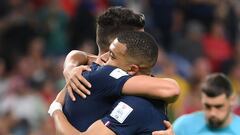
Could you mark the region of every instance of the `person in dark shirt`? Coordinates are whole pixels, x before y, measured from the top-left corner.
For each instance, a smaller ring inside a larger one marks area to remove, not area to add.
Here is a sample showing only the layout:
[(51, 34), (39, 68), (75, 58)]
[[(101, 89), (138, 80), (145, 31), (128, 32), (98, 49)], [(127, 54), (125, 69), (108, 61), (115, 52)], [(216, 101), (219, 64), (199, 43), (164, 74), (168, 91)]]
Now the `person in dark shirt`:
[(109, 51), (109, 47), (111, 43), (116, 37), (119, 33), (127, 31), (144, 31), (145, 19), (143, 14), (133, 12), (133, 11), (127, 8), (119, 7), (111, 7), (101, 14), (101, 15), (97, 17), (96, 26), (96, 41), (98, 48), (99, 51), (98, 56), (92, 55), (94, 54), (89, 54), (78, 50), (74, 50), (69, 53), (66, 57), (64, 64), (64, 67), (63, 74), (67, 83), (66, 89), (67, 87), (68, 91), (68, 92), (72, 99), (75, 100), (75, 98), (73, 94), (73, 90), (74, 91), (83, 97), (87, 97), (85, 96), (91, 92), (87, 90), (91, 86), (82, 76), (82, 72), (81, 68), (77, 67), (80, 65), (91, 65), (93, 61), (94, 62), (98, 64), (103, 65), (107, 60), (109, 58), (108, 55), (104, 55), (105, 53)]
[[(110, 43), (115, 39), (117, 34), (121, 32), (128, 31), (143, 31), (145, 22), (144, 17), (142, 14), (135, 13), (127, 8), (117, 7), (112, 7), (107, 10), (101, 15), (97, 19), (97, 37), (96, 41), (99, 49), (99, 55), (97, 56), (102, 56), (106, 51), (107, 53)], [(77, 96), (77, 94), (73, 94), (72, 90), (73, 90), (80, 95), (84, 97), (84, 92), (86, 93), (87, 89), (85, 87), (90, 85), (86, 81), (81, 75), (78, 65), (83, 64), (90, 64), (94, 61), (99, 64), (103, 64), (107, 59), (106, 57), (99, 57), (88, 54), (75, 50), (70, 52), (66, 58), (64, 65), (64, 72), (63, 72), (67, 82), (67, 88), (70, 96), (74, 99), (74, 95)], [(154, 96), (159, 98), (159, 95), (165, 101), (169, 102), (170, 101), (174, 101), (172, 97), (169, 95), (176, 95), (175, 88), (168, 86), (174, 86), (170, 84), (172, 84), (172, 80), (162, 79), (162, 82), (168, 82), (169, 85), (162, 85), (163, 89), (149, 89), (145, 91), (140, 88), (121, 91), (126, 94), (133, 94), (137, 92), (137, 94), (142, 95)], [(141, 77), (137, 78), (128, 80), (128, 83), (134, 83), (139, 81)], [(82, 92), (78, 90), (78, 89), (84, 90)], [(160, 85), (165, 83), (157, 83)], [(144, 93), (138, 93), (140, 92), (146, 92)], [(78, 82), (81, 81), (81, 83)]]
[[(93, 94), (76, 106), (80, 108), (75, 111), (83, 120), (90, 112), (95, 113), (95, 118), (104, 114), (104, 108), (102, 111), (103, 106), (108, 106), (108, 103), (112, 104), (111, 97), (115, 98), (121, 96), (121, 90), (123, 91), (130, 88), (143, 90), (147, 88), (148, 90), (160, 88), (158, 84), (161, 79), (142, 75), (131, 77), (125, 71), (131, 72), (131, 74), (149, 74), (151, 67), (155, 64), (157, 57), (157, 44), (150, 35), (143, 32), (126, 32), (119, 35), (110, 46), (110, 58), (106, 64), (107, 65), (90, 72), (87, 72), (85, 77), (90, 80), (92, 84), (96, 83), (97, 85), (96, 89), (94, 89), (94, 84), (91, 90)], [(99, 130), (99, 134), (145, 134), (150, 134), (156, 130), (161, 130), (165, 129), (162, 121), (167, 119), (165, 112), (165, 106), (163, 102), (160, 110), (156, 107), (156, 103), (153, 101), (138, 97), (128, 97), (128, 96), (121, 99), (111, 113), (106, 115), (103, 119), (95, 122), (93, 124), (84, 134), (96, 134)], [(55, 122), (61, 125), (60, 123), (66, 124), (65, 130), (61, 130), (66, 134), (74, 134), (81, 133), (69, 125), (66, 121), (62, 122), (61, 120), (66, 120), (61, 111), (50, 111), (50, 114), (54, 113)], [(136, 85), (136, 81), (145, 81), (146, 84), (140, 83)], [(145, 121), (147, 125), (139, 124)], [(75, 116), (75, 121), (81, 123), (81, 120), (77, 121)], [(177, 90), (178, 88), (177, 84), (174, 82)], [(70, 113), (74, 113), (74, 108), (73, 111), (69, 111)], [(114, 88), (112, 84), (116, 84)], [(80, 112), (83, 112), (81, 117)], [(121, 67), (119, 69), (115, 66)], [(109, 129), (105, 128), (109, 126)], [(123, 126), (127, 126), (124, 129)], [(87, 123), (84, 122), (83, 125)]]

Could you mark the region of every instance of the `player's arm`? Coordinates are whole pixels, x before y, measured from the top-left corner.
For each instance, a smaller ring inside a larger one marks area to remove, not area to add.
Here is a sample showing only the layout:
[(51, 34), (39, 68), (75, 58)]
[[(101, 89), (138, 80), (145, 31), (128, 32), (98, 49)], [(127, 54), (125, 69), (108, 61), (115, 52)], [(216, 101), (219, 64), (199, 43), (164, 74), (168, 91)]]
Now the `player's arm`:
[[(105, 126), (105, 124), (100, 120), (97, 121), (92, 124), (85, 132), (81, 132), (79, 131), (70, 124), (65, 116), (61, 110), (63, 109), (61, 108), (64, 102), (64, 98), (65, 96), (66, 90), (62, 90), (57, 96), (55, 100), (51, 105), (48, 112), (54, 119), (54, 121), (58, 135), (97, 135), (95, 134), (102, 135), (115, 135), (115, 131), (114, 133), (112, 130)], [(168, 130), (162, 132), (167, 133), (164, 135), (172, 135), (171, 132), (168, 132), (169, 128)]]
[(81, 132), (79, 131), (70, 124), (62, 111), (62, 106), (64, 103), (64, 99), (66, 91), (64, 88), (62, 91), (60, 91), (53, 103), (50, 106), (48, 113), (54, 118), (54, 122), (56, 127), (57, 133), (59, 135), (97, 135), (95, 134), (102, 135), (115, 135), (115, 133), (113, 132), (104, 125), (102, 121), (99, 120), (93, 123), (85, 132)]
[(96, 60), (97, 56), (92, 54), (87, 53), (82, 51), (74, 50), (72, 50), (66, 57), (64, 63), (64, 65), (63, 74), (66, 80), (70, 80), (69, 79), (72, 75), (72, 70), (77, 67), (81, 65), (88, 65), (92, 62)]
[(58, 110), (57, 110), (55, 111), (54, 112), (52, 116), (53, 117), (56, 129), (56, 131), (57, 135), (75, 135), (82, 134), (70, 124), (65, 116), (62, 111)]
[(175, 80), (167, 78), (162, 78), (152, 77), (144, 75), (138, 75), (132, 77), (126, 81), (122, 89), (122, 93), (124, 94), (131, 95), (136, 95), (148, 97), (152, 98), (159, 99), (163, 100), (169, 103), (175, 102), (177, 98), (180, 93), (180, 88), (178, 84)]
[(63, 112), (58, 110), (59, 111), (55, 111), (53, 115), (54, 121), (56, 126), (57, 132), (60, 135), (115, 135), (115, 133), (113, 132), (104, 125), (102, 121), (99, 120), (93, 123), (85, 132), (81, 132), (74, 128), (67, 120)]
[[(112, 130), (105, 126), (103, 122), (100, 120), (97, 121), (92, 124), (85, 132), (81, 132), (74, 128), (68, 121), (62, 111), (61, 111), (58, 110), (53, 113), (53, 116), (58, 135), (116, 135)], [(167, 127), (169, 129), (162, 131), (157, 131), (153, 132), (153, 135), (174, 135), (174, 133), (171, 127)], [(169, 125), (171, 126), (171, 124)]]
[(78, 66), (82, 65), (86, 65), (95, 60), (97, 56), (80, 51), (76, 50), (73, 50), (67, 55), (64, 63), (64, 67), (63, 74), (67, 83), (67, 87), (69, 94), (73, 101), (75, 98), (73, 94), (73, 91), (77, 92), (80, 96), (85, 97), (87, 96), (84, 94), (88, 94), (90, 93), (86, 87), (85, 86), (91, 87), (89, 86), (91, 86), (89, 82), (82, 76), (82, 71), (83, 71), (81, 67)]
[(66, 57), (65, 59), (64, 66), (63, 74), (66, 80), (70, 80), (68, 79), (70, 78), (72, 69), (80, 65), (87, 65), (88, 61), (88, 58), (86, 53), (81, 51), (76, 50), (72, 50)]

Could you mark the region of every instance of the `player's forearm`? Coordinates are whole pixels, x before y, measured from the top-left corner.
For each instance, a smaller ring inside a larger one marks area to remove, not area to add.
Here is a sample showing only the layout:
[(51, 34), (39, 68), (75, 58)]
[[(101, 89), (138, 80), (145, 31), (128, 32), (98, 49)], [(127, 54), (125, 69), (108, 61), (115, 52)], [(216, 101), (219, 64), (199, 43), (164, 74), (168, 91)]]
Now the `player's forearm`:
[(76, 129), (70, 124), (65, 116), (62, 111), (56, 110), (55, 112), (54, 110), (53, 116), (57, 132), (58, 135), (98, 135), (117, 135), (114, 132), (109, 129), (99, 120), (93, 123), (85, 132), (81, 132)]
[(71, 125), (66, 118), (62, 111), (56, 110), (53, 114), (53, 116), (57, 132), (58, 135), (81, 135), (81, 132), (80, 132)]
[[(168, 78), (152, 78), (154, 79), (150, 82), (148, 84), (146, 87), (150, 87), (149, 92), (147, 95), (150, 97), (160, 99), (168, 103), (172, 103), (176, 101), (180, 93), (180, 88), (178, 84), (175, 80)], [(148, 86), (148, 85), (152, 85), (153, 86)]]
[(78, 66), (81, 65), (86, 65), (88, 62), (88, 58), (87, 53), (81, 51), (75, 50), (74, 50), (70, 52), (66, 57), (64, 64), (64, 68), (63, 73), (65, 78), (68, 78), (68, 75), (71, 73), (69, 73), (73, 68)]
[(167, 79), (152, 77), (143, 75), (139, 75), (131, 78), (124, 84), (122, 92), (124, 93), (122, 94), (132, 95), (136, 95), (148, 97), (156, 99), (160, 99), (165, 101), (169, 103), (174, 102), (177, 98), (180, 92), (180, 89), (176, 81), (171, 79)]
[(159, 85), (158, 92), (159, 98), (161, 98), (168, 103), (172, 103), (175, 102), (180, 94), (180, 88), (178, 84), (175, 80), (168, 78), (159, 78), (162, 79), (162, 80), (165, 85), (167, 85), (166, 89), (161, 89), (161, 85)]

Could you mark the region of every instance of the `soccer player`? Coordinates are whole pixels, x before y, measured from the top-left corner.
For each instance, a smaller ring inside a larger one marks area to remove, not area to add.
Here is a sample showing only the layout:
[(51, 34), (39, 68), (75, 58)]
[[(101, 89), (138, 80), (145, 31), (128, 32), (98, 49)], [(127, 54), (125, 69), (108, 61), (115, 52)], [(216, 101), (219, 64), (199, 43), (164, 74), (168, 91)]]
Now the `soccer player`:
[[(79, 98), (76, 102), (72, 102), (73, 104), (77, 102), (79, 109), (70, 109), (70, 117), (76, 114), (75, 116), (69, 119), (76, 128), (81, 128), (78, 130), (86, 130), (85, 125), (88, 125), (89, 119), (93, 118), (93, 120), (105, 113), (114, 99), (111, 99), (111, 97), (117, 98), (121, 96), (121, 90), (128, 89), (135, 89), (137, 88), (141, 90), (148, 89), (164, 88), (157, 83), (162, 79), (142, 75), (131, 77), (125, 72), (123, 70), (127, 71), (128, 70), (135, 73), (142, 74), (149, 74), (151, 67), (155, 64), (157, 57), (157, 44), (150, 35), (143, 32), (126, 32), (118, 36), (110, 46), (110, 58), (106, 65), (94, 71), (88, 72), (84, 76), (94, 84), (91, 91), (93, 91), (91, 96), (84, 100), (80, 101)], [(112, 112), (108, 114), (101, 120), (96, 121), (85, 133), (86, 134), (103, 134), (109, 135), (114, 134), (121, 134), (125, 135), (138, 134), (151, 134), (152, 131), (165, 129), (163, 124), (163, 120), (166, 120), (166, 116), (164, 112), (165, 106), (163, 102), (159, 104), (156, 100), (149, 100), (138, 97), (127, 96), (120, 99), (115, 105), (115, 107)], [(58, 112), (53, 114), (56, 124), (60, 125), (60, 129), (66, 126), (67, 128), (60, 130), (67, 134), (74, 134), (81, 133), (69, 125), (66, 121), (64, 115), (59, 111), (52, 110), (51, 113)], [(146, 81), (145, 85), (140, 83), (136, 85), (136, 80), (141, 81)], [(65, 104), (66, 108), (71, 105)], [(161, 110), (158, 109), (157, 105), (160, 106)], [(86, 117), (87, 113), (91, 117)]]
[(179, 118), (174, 122), (173, 126), (174, 132), (175, 130), (176, 135), (230, 135), (239, 135), (240, 133), (239, 127), (240, 123), (240, 117), (232, 113), (232, 106), (234, 101), (234, 97), (232, 87), (230, 82), (228, 78), (223, 74), (219, 73), (215, 73), (210, 75), (203, 81), (201, 89), (202, 93), (201, 101), (203, 106), (203, 111), (197, 112), (191, 114), (185, 115)]
[[(95, 62), (101, 65), (105, 63), (108, 58), (106, 57), (99, 57), (107, 52), (108, 52), (111, 42), (115, 39), (117, 34), (121, 32), (128, 31), (143, 31), (144, 29), (145, 21), (144, 16), (145, 15), (136, 13), (129, 9), (121, 7), (112, 7), (108, 9), (105, 12), (97, 18), (96, 25), (97, 30), (96, 31), (96, 41), (98, 48), (99, 52), (97, 56), (76, 50), (71, 51), (67, 56), (64, 65), (64, 69), (63, 73), (65, 78), (68, 83), (67, 84), (67, 88), (69, 93), (73, 100), (75, 99), (75, 98), (72, 91), (73, 90), (81, 96), (84, 97), (86, 96), (85, 93), (89, 94), (90, 92), (85, 87), (90, 85), (81, 75), (82, 70), (77, 66), (82, 65), (89, 65), (93, 63), (91, 62)], [(96, 59), (99, 58), (98, 62)]]
[[(99, 50), (99, 56), (103, 54), (107, 51), (110, 44), (118, 33), (125, 31), (143, 31), (144, 23), (144, 19), (143, 15), (134, 13), (134, 12), (128, 9), (119, 7), (115, 7), (109, 9), (102, 15), (98, 17), (97, 24), (97, 42)], [(69, 91), (71, 97), (74, 98), (74, 96), (72, 92), (72, 88), (80, 95), (84, 96), (84, 93), (78, 90), (79, 89), (83, 90), (86, 93), (90, 92), (83, 86), (87, 86), (91, 85), (81, 76), (81, 68), (77, 67), (78, 65), (83, 64), (89, 64), (93, 61), (95, 61), (97, 57), (89, 54), (86, 56), (84, 52), (76, 51), (72, 51), (67, 57), (65, 62), (64, 75), (69, 84), (67, 87)], [(162, 83), (158, 83), (162, 85), (163, 89), (159, 89), (153, 93), (150, 93), (152, 89), (144, 92), (150, 92), (146, 94), (158, 97), (162, 97), (162, 99), (168, 102), (174, 100), (177, 94), (176, 90), (173, 86), (176, 84), (173, 84), (172, 80), (162, 79)], [(108, 59), (105, 57), (99, 57), (98, 61), (95, 63), (102, 64)], [(137, 92), (142, 89), (133, 89), (133, 91), (121, 91), (127, 95), (128, 93), (133, 94)], [(81, 81), (84, 85), (78, 82)], [(97, 64), (93, 64), (93, 66)]]

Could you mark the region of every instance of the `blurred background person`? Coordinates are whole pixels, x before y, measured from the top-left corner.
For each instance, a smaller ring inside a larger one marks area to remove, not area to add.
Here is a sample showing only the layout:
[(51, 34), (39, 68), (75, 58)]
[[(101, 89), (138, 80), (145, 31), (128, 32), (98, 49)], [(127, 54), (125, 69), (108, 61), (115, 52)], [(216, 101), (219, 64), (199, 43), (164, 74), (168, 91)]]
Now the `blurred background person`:
[(239, 130), (238, 126), (240, 123), (240, 117), (232, 113), (232, 109), (234, 100), (233, 90), (229, 79), (223, 74), (216, 73), (210, 75), (206, 77), (201, 86), (201, 103), (203, 107), (202, 111), (197, 112), (190, 114), (182, 116), (175, 121), (173, 127), (176, 135), (210, 134), (231, 134), (235, 135), (239, 134)]
[[(62, 74), (63, 64), (65, 57), (70, 50), (75, 49), (91, 52), (96, 54), (97, 50), (95, 42), (95, 17), (111, 6), (123, 6), (145, 14), (145, 31), (152, 34), (157, 40), (160, 50), (158, 61), (152, 71), (153, 75), (169, 77), (173, 77), (180, 82), (182, 92), (176, 104), (170, 107), (169, 115), (171, 115), (172, 120), (184, 114), (193, 112), (201, 109), (200, 98), (195, 98), (200, 96), (199, 82), (208, 75), (216, 71), (224, 73), (229, 76), (233, 86), (234, 92), (237, 96), (233, 108), (235, 113), (240, 114), (239, 88), (240, 54), (240, 4), (239, 0), (151, 0), (133, 0), (129, 1), (125, 0), (32, 0), (0, 0), (0, 104), (14, 95), (18, 95), (16, 91), (11, 90), (11, 86), (18, 85), (14, 78), (22, 78), (27, 89), (27, 93), (34, 97), (44, 104), (43, 106), (48, 106), (65, 82)], [(0, 133), (5, 134), (13, 134), (12, 125), (13, 120), (10, 113), (0, 113)], [(36, 125), (39, 126), (30, 133), (52, 135), (54, 129), (51, 120), (47, 117)], [(45, 112), (43, 107), (41, 111)], [(35, 109), (33, 112), (37, 113)]]

